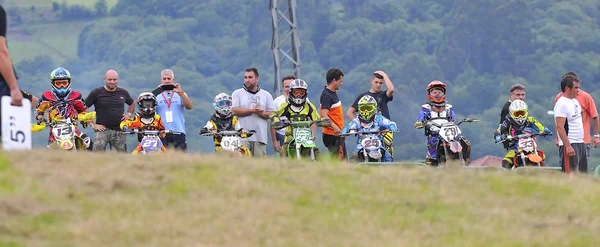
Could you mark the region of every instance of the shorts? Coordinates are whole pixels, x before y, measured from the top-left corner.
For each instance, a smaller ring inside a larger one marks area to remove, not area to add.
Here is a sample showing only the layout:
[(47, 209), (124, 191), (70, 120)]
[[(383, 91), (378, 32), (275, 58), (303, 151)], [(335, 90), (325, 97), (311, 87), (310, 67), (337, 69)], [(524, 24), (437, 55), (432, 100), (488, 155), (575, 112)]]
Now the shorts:
[(126, 135), (128, 135), (120, 130), (107, 129), (103, 131), (94, 131), (93, 150), (95, 152), (106, 152), (106, 146), (109, 145), (111, 150), (115, 148), (117, 152), (127, 152)]
[(340, 161), (344, 161), (345, 158), (346, 160), (346, 151), (345, 138), (338, 136), (323, 134), (322, 137), (323, 144), (326, 146), (329, 152), (330, 157), (335, 158), (337, 157)]
[[(588, 168), (585, 144), (581, 143), (572, 143), (571, 145), (575, 151), (575, 155), (569, 158), (569, 167), (571, 172), (578, 171), (582, 173), (588, 173)], [(561, 167), (563, 172), (565, 172), (564, 155), (564, 146), (559, 146), (559, 154)]]
[(243, 140), (240, 144), (247, 148), (251, 152), (253, 156), (266, 156), (266, 153), (267, 145), (258, 141), (247, 141)]

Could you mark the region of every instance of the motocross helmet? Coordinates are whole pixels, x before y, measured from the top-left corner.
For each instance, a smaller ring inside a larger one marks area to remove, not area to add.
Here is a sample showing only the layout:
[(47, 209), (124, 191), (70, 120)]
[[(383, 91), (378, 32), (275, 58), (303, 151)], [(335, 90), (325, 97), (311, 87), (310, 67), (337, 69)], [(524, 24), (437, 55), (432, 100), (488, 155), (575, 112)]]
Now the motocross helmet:
[[(446, 97), (446, 84), (440, 81), (436, 80), (437, 81), (433, 81), (428, 84), (426, 92), (427, 94), (428, 103), (431, 103), (440, 105), (445, 103)], [(443, 94), (444, 95), (431, 95), (431, 91), (435, 89), (442, 90)]]
[(372, 96), (368, 95), (365, 95), (359, 100), (358, 105), (358, 110), (359, 112), (358, 117), (361, 123), (371, 123), (374, 119), (378, 111), (378, 107), (377, 102)]
[(289, 87), (288, 100), (287, 98), (288, 103), (294, 106), (301, 106), (305, 104), (306, 102), (308, 89), (308, 85), (307, 84), (304, 80), (300, 79), (295, 79), (290, 83)]
[(512, 101), (509, 107), (509, 121), (513, 126), (515, 128), (518, 130), (523, 130), (526, 124), (526, 123), (528, 116), (528, 108), (527, 104), (523, 101), (518, 99), (513, 101)]
[(57, 98), (62, 100), (68, 96), (71, 91), (70, 87), (71, 81), (71, 75), (69, 71), (61, 67), (59, 67), (51, 72), (50, 77), (52, 88), (52, 92)]
[(138, 97), (137, 102), (139, 109), (139, 113), (142, 118), (147, 118), (154, 117), (155, 112), (155, 108), (157, 105), (156, 97), (152, 93), (148, 92), (142, 92)]
[(231, 110), (232, 108), (232, 97), (229, 95), (225, 93), (219, 93), (219, 94), (215, 96), (213, 103), (215, 110), (219, 117), (224, 118), (230, 117), (233, 114)]

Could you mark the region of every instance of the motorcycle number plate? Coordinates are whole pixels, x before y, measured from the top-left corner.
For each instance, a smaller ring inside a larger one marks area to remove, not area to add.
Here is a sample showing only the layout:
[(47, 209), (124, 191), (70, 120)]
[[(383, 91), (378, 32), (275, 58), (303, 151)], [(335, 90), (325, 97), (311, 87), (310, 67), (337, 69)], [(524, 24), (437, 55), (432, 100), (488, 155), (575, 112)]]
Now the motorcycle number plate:
[(57, 138), (71, 138), (69, 137), (73, 134), (73, 130), (72, 126), (54, 126), (56, 127), (52, 128), (52, 134)]
[(224, 136), (221, 140), (221, 147), (226, 150), (233, 150), (239, 147), (239, 141), (238, 137), (234, 136)]
[(364, 148), (368, 150), (377, 149), (381, 146), (381, 142), (377, 136), (373, 135), (368, 135), (363, 139), (361, 143), (363, 147)]
[(533, 151), (536, 145), (535, 144), (535, 140), (534, 142), (533, 138), (529, 137), (530, 138), (524, 138), (519, 140), (518, 145), (523, 151), (529, 152)]
[(311, 141), (312, 133), (310, 129), (304, 128), (295, 128), (294, 131), (295, 140), (297, 144), (302, 144), (307, 143)]
[(455, 139), (461, 132), (457, 125), (451, 125), (449, 126), (442, 126), (440, 129), (440, 135), (447, 141), (455, 140)]
[(152, 151), (159, 147), (159, 141), (161, 140), (156, 137), (144, 137), (141, 142), (141, 145), (144, 150), (148, 151)]

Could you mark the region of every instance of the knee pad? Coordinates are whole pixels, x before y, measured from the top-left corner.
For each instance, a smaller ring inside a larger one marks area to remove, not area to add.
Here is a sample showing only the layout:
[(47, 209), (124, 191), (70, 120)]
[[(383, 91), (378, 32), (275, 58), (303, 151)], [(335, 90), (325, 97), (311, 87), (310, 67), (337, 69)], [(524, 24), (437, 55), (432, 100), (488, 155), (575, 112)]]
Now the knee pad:
[(91, 139), (88, 135), (84, 133), (84, 134), (81, 135), (81, 138), (86, 148), (90, 148), (91, 143)]

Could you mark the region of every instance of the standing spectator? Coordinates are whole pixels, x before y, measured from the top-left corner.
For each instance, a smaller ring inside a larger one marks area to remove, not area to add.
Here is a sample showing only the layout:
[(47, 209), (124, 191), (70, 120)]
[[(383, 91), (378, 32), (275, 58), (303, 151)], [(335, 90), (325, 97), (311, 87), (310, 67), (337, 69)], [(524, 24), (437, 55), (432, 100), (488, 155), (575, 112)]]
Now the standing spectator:
[[(17, 76), (13, 66), (10, 54), (8, 50), (7, 42), (6, 38), (7, 26), (7, 19), (5, 10), (0, 4), (0, 75), (0, 97), (5, 96), (11, 96), (11, 105), (22, 106), (22, 102), (23, 96), (21, 91), (17, 82)], [(1, 127), (2, 125), (0, 121), (0, 136), (1, 134)], [(0, 115), (1, 113), (1, 106), (0, 104)]]
[[(600, 139), (599, 130), (600, 125), (598, 116), (598, 112), (594, 100), (590, 94), (581, 89), (580, 88), (575, 98), (581, 106), (582, 112), (582, 117), (584, 132), (584, 142), (586, 149), (586, 157), (589, 158), (591, 153), (592, 139), (590, 133), (590, 122), (593, 123), (594, 133), (593, 144), (594, 148), (598, 147), (600, 143)], [(580, 84), (580, 80), (577, 75), (573, 72), (567, 72), (562, 76), (570, 76), (574, 77), (574, 80)], [(555, 103), (561, 97), (561, 93), (558, 93), (555, 99)], [(555, 142), (558, 146), (558, 137)]]
[[(346, 115), (351, 121), (357, 118), (355, 114), (358, 108), (358, 103), (361, 98), (365, 95), (370, 95), (376, 100), (378, 108), (378, 114), (384, 115), (383, 116), (388, 119), (391, 119), (389, 114), (388, 103), (393, 100), (394, 86), (386, 73), (382, 71), (375, 71), (370, 80), (371, 87), (369, 91), (359, 94), (354, 101), (352, 105), (348, 110)], [(393, 132), (386, 132), (382, 134), (384, 143), (383, 143), (386, 149), (390, 154), (393, 161), (394, 156), (393, 141)], [(384, 82), (386, 86), (386, 91), (381, 90)]]
[(274, 104), (273, 99), (271, 94), (258, 86), (259, 76), (258, 70), (254, 67), (245, 69), (244, 78), (244, 85), (239, 89), (235, 90), (232, 94), (232, 112), (238, 117), (241, 127), (247, 130), (255, 130), (257, 133), (242, 141), (242, 145), (246, 146), (250, 150), (254, 156), (262, 156), (266, 155), (267, 136), (269, 131), (269, 115), (276, 110)]
[(176, 150), (187, 152), (187, 146), (184, 108), (190, 111), (193, 107), (193, 104), (191, 100), (182, 88), (180, 83), (176, 83), (174, 73), (171, 69), (164, 69), (161, 73), (161, 84), (152, 92), (157, 98), (157, 104), (156, 111), (160, 116), (164, 123), (165, 129), (180, 133), (167, 133), (165, 137), (162, 140), (165, 146), (172, 147)]
[(524, 85), (520, 84), (514, 84), (510, 89), (509, 99), (504, 105), (501, 112), (499, 124), (503, 124), (502, 123), (508, 114), (509, 112), (509, 107), (512, 102), (513, 101), (517, 99), (524, 101), (525, 101), (526, 94), (526, 90)]
[[(86, 107), (94, 106), (96, 113), (96, 122), (90, 124), (94, 130), (93, 151), (95, 152), (100, 151), (104, 152), (108, 143), (112, 151), (114, 149), (119, 152), (127, 152), (126, 135), (120, 128), (121, 120), (130, 119), (135, 109), (134, 101), (126, 89), (117, 87), (119, 78), (116, 70), (108, 70), (105, 74), (104, 81), (106, 85), (93, 89), (89, 94), (85, 100)], [(124, 108), (124, 104), (128, 105), (127, 113), (123, 113)]]
[[(525, 101), (526, 91), (525, 86), (521, 84), (514, 84), (510, 89), (509, 100), (504, 104), (500, 114), (500, 119), (499, 124), (500, 126), (508, 114), (509, 112), (509, 108), (512, 102), (513, 101), (518, 99), (524, 101)], [(503, 145), (506, 151), (509, 149), (509, 142), (504, 142)]]
[[(582, 118), (582, 110), (580, 104), (575, 98), (579, 90), (579, 82), (577, 82), (575, 77), (567, 75), (562, 78), (561, 87), (562, 94), (555, 104), (554, 108), (554, 112), (556, 131), (559, 137), (559, 153), (562, 170), (568, 174), (571, 170), (578, 170), (579, 172), (588, 173), (587, 157), (585, 152), (583, 123)], [(564, 162), (568, 157), (568, 167)]]
[(344, 116), (342, 103), (335, 91), (339, 90), (343, 82), (344, 73), (339, 68), (330, 68), (327, 72), (326, 77), (327, 83), (320, 97), (320, 105), (319, 109), (321, 117), (331, 119), (332, 123), (331, 126), (323, 128), (323, 143), (328, 148), (330, 156), (335, 158), (336, 157), (343, 161), (346, 156), (346, 150), (344, 138), (339, 136), (341, 130), (344, 126)]
[[(293, 75), (289, 75), (282, 78), (282, 82), (283, 94), (274, 99), (274, 103), (275, 109), (278, 109), (282, 103), (283, 103), (287, 100), (289, 93), (289, 86), (292, 81), (297, 78)], [(279, 153), (280, 149), (284, 142), (285, 128), (279, 130), (275, 130), (272, 126), (270, 129), (271, 137), (273, 144), (273, 148), (275, 152)]]

